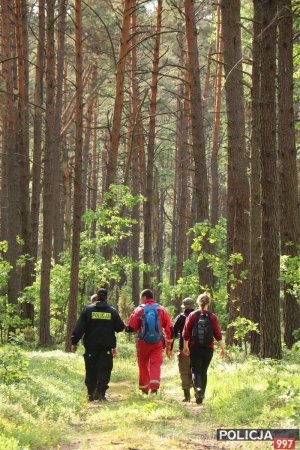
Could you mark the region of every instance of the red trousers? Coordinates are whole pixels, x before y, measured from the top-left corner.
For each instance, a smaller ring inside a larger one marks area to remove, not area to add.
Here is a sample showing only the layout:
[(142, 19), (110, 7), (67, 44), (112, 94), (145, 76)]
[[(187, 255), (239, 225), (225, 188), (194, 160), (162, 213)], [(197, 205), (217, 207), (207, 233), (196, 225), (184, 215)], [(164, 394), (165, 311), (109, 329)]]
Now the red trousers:
[(160, 378), (161, 368), (163, 360), (163, 346), (162, 341), (154, 344), (149, 344), (145, 342), (141, 339), (138, 339), (137, 346), (137, 352), (139, 371), (139, 388), (145, 392), (149, 392), (149, 389), (154, 390), (158, 389), (160, 385)]

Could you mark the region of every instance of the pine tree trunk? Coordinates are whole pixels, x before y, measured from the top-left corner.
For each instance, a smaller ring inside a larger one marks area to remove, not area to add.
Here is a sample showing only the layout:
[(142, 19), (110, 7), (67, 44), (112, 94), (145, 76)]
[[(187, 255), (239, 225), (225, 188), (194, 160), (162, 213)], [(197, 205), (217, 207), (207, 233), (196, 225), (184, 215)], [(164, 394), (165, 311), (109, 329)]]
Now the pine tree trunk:
[[(132, 302), (136, 307), (139, 303), (140, 282), (139, 259), (140, 235), (140, 204), (138, 204), (133, 207), (132, 214), (132, 218), (135, 222), (132, 226), (131, 251), (132, 260), (137, 264), (132, 269)], [(134, 10), (131, 17), (132, 48), (131, 55), (131, 87), (132, 109), (132, 121), (140, 120), (140, 116), (138, 111), (139, 93), (139, 88), (137, 76), (137, 63), (136, 34), (137, 30), (136, 9), (136, 1), (134, 5)], [(132, 153), (131, 169), (132, 177), (132, 193), (135, 197), (140, 194), (140, 181), (139, 160), (138, 137), (139, 127), (137, 123), (133, 130), (132, 143), (133, 148)]]
[[(179, 164), (180, 184), (178, 187), (178, 231), (177, 238), (176, 261), (176, 282), (182, 277), (185, 248), (187, 243), (187, 239), (186, 235), (187, 231), (187, 207), (188, 187), (187, 183), (188, 175), (188, 161), (189, 157), (188, 152), (189, 145), (188, 138), (188, 124), (189, 108), (188, 103), (190, 98), (190, 94), (188, 80), (186, 76), (185, 90), (183, 96), (184, 100), (181, 122), (181, 130), (179, 130), (181, 137), (181, 144), (179, 148)], [(177, 305), (177, 312), (179, 312), (180, 305)]]
[(279, 277), (280, 258), (279, 249), (278, 188), (276, 158), (276, 48), (274, 44), (276, 40), (277, 14), (277, 0), (271, 0), (267, 3), (261, 2), (262, 10), (261, 75), (260, 118), (261, 168), (261, 185), (262, 223), (262, 286), (261, 309), (261, 357), (266, 358), (281, 358), (281, 342), (279, 296), (280, 292)]
[[(152, 221), (153, 211), (153, 198), (154, 176), (155, 135), (156, 125), (157, 96), (158, 82), (158, 75), (160, 55), (160, 44), (161, 34), (160, 36), (162, 17), (162, 0), (158, 0), (157, 5), (157, 16), (155, 41), (153, 54), (152, 69), (151, 91), (150, 108), (149, 114), (150, 118), (148, 135), (146, 181), (146, 201), (144, 207), (144, 264), (152, 264), (152, 245), (153, 225)], [(150, 288), (151, 280), (151, 272), (144, 272), (143, 283), (144, 289)]]
[(66, 342), (65, 347), (66, 351), (71, 351), (71, 335), (76, 323), (77, 313), (77, 300), (79, 276), (80, 242), (81, 221), (82, 211), (82, 146), (83, 124), (83, 109), (82, 60), (82, 40), (83, 36), (82, 29), (82, 13), (81, 0), (75, 0), (75, 40), (76, 62), (76, 119), (75, 124), (76, 130), (75, 139), (75, 168), (74, 191), (73, 225), (72, 246), (71, 280), (70, 283), (69, 304), (67, 326)]
[(59, 255), (63, 250), (63, 214), (62, 199), (63, 195), (62, 182), (62, 156), (61, 135), (62, 121), (61, 123), (63, 92), (65, 47), (66, 20), (67, 6), (67, 0), (59, 0), (58, 10), (57, 31), (57, 60), (56, 87), (55, 110), (55, 149), (53, 170), (54, 172), (53, 189), (55, 193), (54, 200), (54, 211), (53, 234), (53, 255), (55, 262), (59, 262)]
[[(184, 0), (187, 45), (188, 53), (188, 57), (187, 61), (190, 78), (190, 86), (191, 94), (190, 99), (191, 111), (192, 143), (195, 166), (195, 184), (196, 216), (197, 222), (202, 222), (209, 219), (208, 181), (206, 161), (204, 131), (203, 122), (200, 77), (199, 56), (197, 40), (197, 33), (195, 13), (195, 0)], [(204, 258), (199, 264), (199, 272), (200, 284), (207, 287), (208, 289), (212, 288), (212, 272), (208, 266), (207, 262)], [(210, 248), (208, 241), (204, 238), (203, 247), (203, 251), (210, 253)]]
[[(251, 99), (252, 103), (251, 144), (250, 173), (250, 302), (251, 320), (255, 323), (260, 323), (261, 276), (262, 267), (261, 256), (261, 199), (260, 176), (260, 112), (259, 108), (260, 92), (260, 59), (261, 55), (260, 40), (259, 36), (261, 32), (261, 17), (260, 0), (254, 0), (253, 48), (252, 82)], [(251, 334), (251, 352), (259, 355), (260, 347), (260, 334), (254, 333)]]
[[(240, 253), (243, 258), (243, 263), (234, 265), (233, 270), (235, 278), (239, 280), (242, 271), (249, 270), (250, 244), (249, 201), (249, 182), (247, 176), (247, 167), (245, 133), (245, 117), (242, 66), (240, 15), (240, 1), (221, 0), (222, 19), (224, 46), (224, 55), (226, 103), (228, 127), (228, 193), (227, 206), (228, 228), (227, 232), (228, 252), (228, 257), (233, 253)], [(228, 282), (228, 302), (229, 322), (235, 320), (237, 316), (249, 317), (249, 279), (237, 284), (232, 288)], [(228, 329), (226, 341), (229, 345), (233, 343), (234, 327)]]
[(43, 85), (45, 56), (44, 48), (45, 34), (45, 0), (39, 0), (38, 9), (38, 37), (35, 80), (35, 86), (34, 101), (35, 105), (34, 110), (33, 153), (32, 176), (31, 216), (32, 248), (32, 255), (36, 260), (38, 256), (39, 224), (40, 212), (41, 179), (42, 149), (42, 130), (43, 112), (42, 108), (43, 104)]
[(210, 216), (212, 225), (216, 225), (219, 218), (219, 167), (218, 158), (220, 142), (221, 107), (222, 80), (223, 46), (222, 28), (220, 7), (218, 4), (217, 11), (217, 19), (216, 42), (216, 65), (214, 109), (213, 136), (212, 140), (211, 163), (211, 208)]
[(86, 119), (85, 126), (85, 133), (83, 149), (83, 175), (82, 173), (83, 181), (83, 214), (87, 207), (88, 178), (88, 170), (89, 154), (91, 135), (91, 126), (93, 118), (94, 109), (95, 103), (95, 96), (94, 92), (97, 73), (97, 67), (98, 66), (94, 65), (91, 76), (91, 87), (92, 93), (89, 99), (87, 107)]
[[(19, 203), (21, 222), (21, 237), (23, 241), (21, 254), (31, 256), (31, 239), (29, 181), (30, 177), (29, 154), (29, 93), (28, 50), (27, 19), (27, 7), (26, 0), (16, 0), (16, 39), (17, 57), (18, 79), (18, 116), (17, 139), (17, 151), (19, 155), (20, 173), (20, 205)], [(25, 263), (22, 268), (21, 289), (32, 284), (32, 276), (34, 269), (33, 264), (31, 259), (26, 259)], [(25, 302), (22, 306), (22, 314), (25, 319), (29, 319), (33, 323), (34, 316), (33, 305)]]
[(123, 21), (121, 30), (119, 54), (116, 70), (115, 99), (111, 133), (111, 137), (108, 156), (108, 160), (106, 182), (106, 191), (108, 191), (110, 185), (115, 182), (117, 173), (117, 159), (121, 128), (121, 123), (124, 99), (124, 85), (125, 75), (126, 59), (129, 49), (130, 42), (129, 38), (130, 32), (130, 18), (134, 8), (134, 4), (135, 0), (124, 0)]
[(5, 119), (7, 132), (6, 133), (5, 152), (7, 159), (7, 170), (8, 182), (7, 195), (9, 208), (7, 214), (8, 225), (7, 238), (8, 243), (7, 260), (11, 265), (12, 269), (9, 274), (8, 285), (8, 299), (9, 303), (16, 304), (20, 288), (20, 275), (18, 271), (16, 263), (19, 255), (18, 246), (16, 239), (20, 231), (19, 201), (20, 179), (20, 175), (17, 152), (17, 139), (16, 134), (17, 122), (17, 98), (14, 93), (14, 53), (13, 49), (15, 45), (14, 38), (14, 31), (13, 5), (10, 0), (1, 0), (2, 29), (3, 71), (3, 75), (5, 82), (6, 93), (5, 100), (5, 107), (6, 115)]
[(207, 59), (207, 65), (205, 79), (203, 95), (202, 104), (202, 114), (203, 118), (205, 117), (207, 109), (207, 100), (209, 95), (210, 85), (211, 65), (211, 43), (208, 50)]
[[(279, 135), (278, 145), (279, 149), (280, 185), (280, 200), (281, 250), (282, 254), (293, 257), (297, 255), (297, 247), (299, 243), (300, 224), (297, 181), (297, 157), (295, 141), (295, 122), (293, 104), (293, 19), (291, 0), (279, 0), (279, 17), (278, 58), (278, 73), (279, 87), (278, 91)], [(297, 341), (292, 332), (300, 328), (300, 306), (292, 292), (294, 291), (288, 284), (284, 286), (284, 341), (289, 349)]]
[(55, 139), (55, 80), (55, 37), (54, 30), (55, 24), (54, 20), (55, 6), (55, 0), (46, 0), (47, 10), (46, 37), (46, 101), (45, 136), (44, 165), (43, 190), (43, 233), (42, 252), (41, 275), (40, 298), (40, 325), (39, 336), (41, 345), (48, 345), (51, 343), (50, 329), (50, 279), (52, 250), (53, 210), (53, 159), (55, 151), (54, 148), (56, 144)]

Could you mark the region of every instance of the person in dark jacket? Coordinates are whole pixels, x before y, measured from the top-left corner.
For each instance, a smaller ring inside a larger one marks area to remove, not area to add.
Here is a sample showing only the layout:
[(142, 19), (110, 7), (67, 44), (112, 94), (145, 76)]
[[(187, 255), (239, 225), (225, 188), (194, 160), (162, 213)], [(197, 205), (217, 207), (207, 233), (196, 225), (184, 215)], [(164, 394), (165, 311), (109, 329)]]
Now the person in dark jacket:
[(182, 334), (186, 320), (190, 313), (194, 311), (195, 307), (194, 302), (191, 298), (187, 297), (182, 302), (183, 312), (176, 317), (174, 323), (173, 327), (174, 331), (174, 340), (172, 346), (172, 350), (175, 340), (179, 333), (179, 351), (177, 356), (178, 362), (178, 366), (181, 379), (182, 387), (184, 393), (184, 397), (183, 401), (190, 402), (191, 398), (190, 394), (190, 390), (192, 386), (192, 378), (190, 364), (190, 357), (183, 354), (184, 344)]
[(87, 388), (89, 401), (98, 400), (106, 400), (105, 394), (108, 387), (113, 366), (113, 358), (116, 346), (116, 337), (115, 333), (123, 331), (125, 326), (116, 309), (110, 306), (107, 302), (107, 290), (102, 288), (97, 290), (97, 301), (87, 306), (81, 313), (71, 337), (72, 343), (72, 351), (76, 353), (78, 341), (83, 337), (83, 342), (85, 349), (84, 355), (86, 374), (85, 383)]

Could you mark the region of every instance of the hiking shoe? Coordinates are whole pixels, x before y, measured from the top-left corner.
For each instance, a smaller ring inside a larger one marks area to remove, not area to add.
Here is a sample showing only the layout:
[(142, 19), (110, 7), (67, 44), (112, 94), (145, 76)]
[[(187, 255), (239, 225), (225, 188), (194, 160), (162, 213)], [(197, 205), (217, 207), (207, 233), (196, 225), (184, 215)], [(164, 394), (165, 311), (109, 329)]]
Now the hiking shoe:
[(181, 401), (185, 402), (189, 402), (191, 401), (190, 390), (191, 389), (183, 389), (184, 393), (184, 399)]
[(107, 398), (106, 398), (104, 393), (99, 393), (98, 400), (101, 401), (107, 401)]
[(195, 397), (197, 405), (198, 404), (202, 404), (204, 397), (204, 395), (202, 393), (201, 388), (196, 388), (195, 393)]
[(89, 402), (93, 402), (94, 400), (94, 395), (93, 394), (89, 394), (88, 396), (88, 400)]
[(150, 393), (153, 394), (157, 394), (158, 392), (158, 390), (156, 389), (151, 389)]

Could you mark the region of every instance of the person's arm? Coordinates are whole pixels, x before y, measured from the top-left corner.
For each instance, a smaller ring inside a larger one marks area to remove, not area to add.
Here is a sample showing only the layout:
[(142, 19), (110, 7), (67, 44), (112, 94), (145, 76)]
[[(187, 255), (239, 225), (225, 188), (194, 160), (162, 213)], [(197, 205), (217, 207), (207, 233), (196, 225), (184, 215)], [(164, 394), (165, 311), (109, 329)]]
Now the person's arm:
[(139, 308), (136, 308), (132, 313), (129, 319), (128, 323), (125, 328), (125, 332), (129, 333), (133, 332), (137, 332), (140, 330), (141, 324), (141, 320), (139, 312)]
[(210, 317), (212, 321), (214, 332), (214, 336), (220, 348), (220, 355), (222, 359), (225, 355), (226, 354), (225, 349), (224, 343), (222, 339), (222, 333), (221, 328), (218, 321), (217, 316), (213, 313), (212, 312)]
[(116, 311), (115, 310), (114, 319), (114, 331), (118, 333), (119, 332), (123, 331), (125, 329), (125, 325), (123, 321), (119, 315), (120, 314)]
[(71, 351), (75, 353), (77, 349), (77, 345), (79, 341), (85, 333), (87, 320), (86, 315), (86, 310), (83, 310), (77, 322), (71, 337), (72, 346), (71, 347)]
[(225, 358), (224, 357), (226, 354), (223, 340), (219, 340), (221, 341), (217, 341), (220, 348), (220, 354), (221, 358)]
[(185, 356), (189, 356), (190, 353), (189, 348), (189, 341), (191, 337), (192, 328), (195, 320), (195, 318), (194, 314), (191, 313), (186, 319), (182, 334), (184, 344), (183, 353)]
[(173, 334), (174, 332), (173, 340), (171, 346), (171, 350), (173, 350), (174, 342), (175, 344), (175, 339), (176, 339), (181, 328), (180, 323), (181, 325), (181, 315), (178, 315), (175, 319), (173, 326)]
[(189, 356), (190, 355), (189, 346), (188, 347), (189, 340), (185, 340), (184, 338), (184, 344), (183, 353), (185, 356)]
[(162, 329), (163, 327), (165, 333), (166, 351), (167, 357), (172, 360), (172, 351), (171, 347), (173, 342), (174, 332), (171, 320), (169, 315), (167, 311), (163, 308), (161, 312), (162, 316)]

